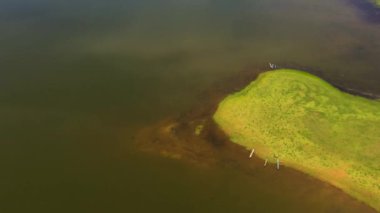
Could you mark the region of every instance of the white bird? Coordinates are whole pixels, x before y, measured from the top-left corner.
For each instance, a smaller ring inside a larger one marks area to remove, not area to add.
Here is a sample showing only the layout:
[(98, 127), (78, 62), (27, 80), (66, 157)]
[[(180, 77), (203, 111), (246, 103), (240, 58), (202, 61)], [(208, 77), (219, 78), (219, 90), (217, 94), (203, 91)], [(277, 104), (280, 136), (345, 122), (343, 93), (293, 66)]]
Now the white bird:
[(275, 69), (277, 66), (276, 65), (269, 62), (269, 65), (271, 69)]

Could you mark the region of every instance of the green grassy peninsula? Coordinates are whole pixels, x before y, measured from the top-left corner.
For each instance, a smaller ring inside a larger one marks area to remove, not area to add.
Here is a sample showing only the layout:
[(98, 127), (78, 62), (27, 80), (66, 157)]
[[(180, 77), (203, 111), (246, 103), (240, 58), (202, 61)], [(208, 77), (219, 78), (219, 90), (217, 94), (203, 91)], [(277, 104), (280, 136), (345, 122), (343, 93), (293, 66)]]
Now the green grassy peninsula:
[(282, 69), (273, 71), (265, 72), (243, 90), (227, 97), (222, 101), (214, 115), (214, 120), (222, 128), (232, 141), (249, 149), (255, 148), (257, 156), (273, 162), (278, 158), (282, 164), (302, 171), (332, 184), (380, 211), (380, 101), (372, 100), (342, 92), (320, 78), (304, 72), (295, 70)]

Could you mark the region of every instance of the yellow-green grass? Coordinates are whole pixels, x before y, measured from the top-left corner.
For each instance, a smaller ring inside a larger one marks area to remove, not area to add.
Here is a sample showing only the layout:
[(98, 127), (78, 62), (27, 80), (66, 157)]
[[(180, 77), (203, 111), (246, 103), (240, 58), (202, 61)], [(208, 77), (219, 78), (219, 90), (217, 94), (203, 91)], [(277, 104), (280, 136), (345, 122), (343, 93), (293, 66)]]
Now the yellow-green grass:
[(375, 0), (375, 4), (379, 7), (380, 7), (380, 0)]
[(367, 99), (342, 92), (323, 80), (305, 72), (294, 70), (282, 69), (278, 70), (265, 72), (243, 90), (227, 97), (222, 101), (214, 115), (214, 120), (222, 128), (232, 141), (249, 149), (254, 148), (258, 156), (273, 162), (278, 158), (282, 164), (299, 170), (332, 184), (360, 200), (380, 211), (380, 101)]

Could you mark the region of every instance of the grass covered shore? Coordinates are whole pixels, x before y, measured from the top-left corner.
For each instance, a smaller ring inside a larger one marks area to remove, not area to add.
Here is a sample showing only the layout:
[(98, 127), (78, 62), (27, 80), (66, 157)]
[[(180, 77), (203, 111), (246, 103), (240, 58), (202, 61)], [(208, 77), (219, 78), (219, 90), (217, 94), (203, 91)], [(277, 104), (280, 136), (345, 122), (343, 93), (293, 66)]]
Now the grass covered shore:
[(276, 158), (280, 158), (281, 163), (302, 171), (334, 185), (360, 200), (380, 211), (380, 101), (371, 100), (342, 92), (316, 76), (301, 71), (282, 69), (263, 73), (254, 81), (241, 91), (226, 97), (220, 104), (214, 115), (214, 120), (229, 137), (232, 141), (249, 149), (255, 148), (257, 155), (262, 158), (274, 162)]

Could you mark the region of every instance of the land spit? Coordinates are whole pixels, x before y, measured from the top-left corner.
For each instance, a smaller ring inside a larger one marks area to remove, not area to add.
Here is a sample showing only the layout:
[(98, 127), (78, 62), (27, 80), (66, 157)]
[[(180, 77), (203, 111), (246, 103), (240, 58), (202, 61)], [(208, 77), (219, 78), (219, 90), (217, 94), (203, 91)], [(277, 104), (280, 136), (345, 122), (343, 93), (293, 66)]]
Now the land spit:
[(245, 148), (230, 141), (230, 140), (214, 121), (212, 117), (220, 101), (227, 95), (243, 88), (250, 82), (256, 78), (262, 71), (268, 69), (263, 67), (256, 70), (248, 69), (224, 81), (217, 84), (209, 90), (205, 92), (194, 107), (187, 112), (164, 119), (156, 123), (141, 129), (136, 136), (136, 145), (138, 149), (145, 152), (182, 161), (188, 164), (206, 169), (213, 166), (229, 167), (238, 170), (254, 179), (268, 185), (273, 190), (283, 191), (285, 197), (288, 191), (290, 196), (296, 196), (306, 200), (316, 200), (319, 202), (329, 203), (327, 205), (344, 207), (344, 212), (376, 212), (374, 209), (353, 198), (334, 186), (291, 168), (281, 165), (281, 170), (276, 170), (276, 164), (270, 163), (265, 159), (258, 158), (254, 155), (249, 159), (250, 151)]

